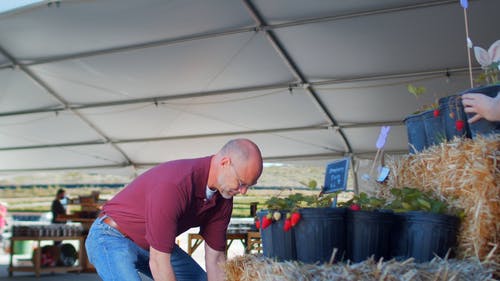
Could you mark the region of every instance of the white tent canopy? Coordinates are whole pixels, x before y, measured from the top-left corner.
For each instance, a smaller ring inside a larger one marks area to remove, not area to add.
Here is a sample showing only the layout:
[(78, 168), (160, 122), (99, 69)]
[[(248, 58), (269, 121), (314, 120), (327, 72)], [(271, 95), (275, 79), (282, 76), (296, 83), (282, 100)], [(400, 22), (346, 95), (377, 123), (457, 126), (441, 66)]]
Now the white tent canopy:
[[(347, 156), (357, 159), (372, 157), (376, 151), (375, 143), (382, 125), (393, 126), (384, 150), (389, 153), (407, 153), (408, 147), (404, 118), (426, 102), (470, 88), (465, 30), (464, 11), (457, 0), (367, 0), (345, 1), (305, 0), (146, 0), (69, 0), (65, 1), (45, 1), (0, 14), (0, 174), (31, 171), (78, 169), (92, 171), (117, 171), (129, 174), (163, 161), (214, 154), (229, 138), (248, 137), (260, 145), (266, 162), (288, 162), (302, 160), (327, 160)], [(471, 40), (477, 45), (487, 47), (499, 38), (498, 19), (500, 0), (478, 0), (469, 2), (468, 14)], [(427, 95), (418, 101), (405, 89), (409, 83), (428, 88)], [(472, 58), (475, 75), (478, 70), (478, 63)]]

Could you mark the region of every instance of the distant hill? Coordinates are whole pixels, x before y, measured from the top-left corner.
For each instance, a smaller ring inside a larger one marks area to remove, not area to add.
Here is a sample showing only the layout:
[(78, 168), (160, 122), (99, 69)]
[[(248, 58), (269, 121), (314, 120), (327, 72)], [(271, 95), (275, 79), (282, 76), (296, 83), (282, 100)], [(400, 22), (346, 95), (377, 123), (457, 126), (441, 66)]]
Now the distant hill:
[[(17, 176), (0, 177), (0, 185), (36, 185), (78, 184), (126, 183), (130, 182), (133, 178), (124, 176), (114, 175), (92, 174), (80, 172), (53, 172), (51, 173), (39, 173), (16, 175)], [(324, 179), (324, 167), (305, 166), (277, 165), (275, 166), (268, 166), (264, 167), (263, 173), (257, 184), (259, 186), (273, 186), (294, 187), (307, 186), (310, 181), (315, 180), (320, 187)]]

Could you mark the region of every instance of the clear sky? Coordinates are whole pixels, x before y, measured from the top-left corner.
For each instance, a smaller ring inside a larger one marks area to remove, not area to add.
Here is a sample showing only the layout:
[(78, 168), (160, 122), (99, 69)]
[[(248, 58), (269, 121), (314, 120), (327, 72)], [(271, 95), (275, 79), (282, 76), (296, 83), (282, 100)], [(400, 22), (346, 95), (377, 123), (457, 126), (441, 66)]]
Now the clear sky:
[(6, 12), (13, 9), (39, 2), (41, 2), (44, 0), (0, 0), (0, 13)]

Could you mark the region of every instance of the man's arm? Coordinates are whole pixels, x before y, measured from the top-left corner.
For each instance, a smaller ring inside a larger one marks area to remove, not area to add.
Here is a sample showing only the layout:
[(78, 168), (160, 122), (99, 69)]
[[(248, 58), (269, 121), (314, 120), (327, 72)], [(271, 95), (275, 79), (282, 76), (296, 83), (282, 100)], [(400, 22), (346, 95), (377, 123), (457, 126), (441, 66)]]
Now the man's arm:
[(149, 264), (152, 275), (155, 281), (175, 281), (176, 279), (170, 259), (172, 254), (168, 253), (165, 253), (158, 251), (152, 247), (150, 247), (150, 257)]
[(205, 241), (205, 261), (207, 273), (208, 281), (221, 281), (225, 280), (225, 273), (223, 269), (223, 266), (226, 260), (225, 253), (224, 251), (217, 251), (212, 248)]

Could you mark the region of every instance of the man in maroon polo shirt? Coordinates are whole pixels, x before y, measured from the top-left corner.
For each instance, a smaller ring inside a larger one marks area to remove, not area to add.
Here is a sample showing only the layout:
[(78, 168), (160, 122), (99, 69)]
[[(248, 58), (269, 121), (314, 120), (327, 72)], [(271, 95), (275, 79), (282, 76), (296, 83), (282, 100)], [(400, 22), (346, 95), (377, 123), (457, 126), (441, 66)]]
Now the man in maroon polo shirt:
[[(220, 264), (225, 261), (226, 232), (230, 220), (234, 195), (246, 193), (249, 186), (255, 184), (262, 172), (262, 155), (256, 144), (247, 139), (236, 139), (228, 142), (217, 154), (202, 158), (171, 161), (159, 165), (142, 174), (103, 206), (103, 211), (91, 228), (86, 241), (86, 247), (90, 262), (95, 266), (98, 274), (104, 280), (141, 280), (138, 271), (156, 280), (224, 280), (224, 273)], [(200, 227), (200, 233), (205, 241), (205, 256), (206, 272), (175, 243), (175, 237), (193, 227)]]

